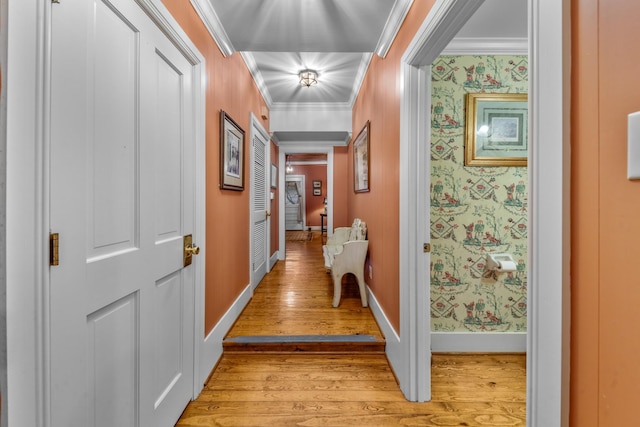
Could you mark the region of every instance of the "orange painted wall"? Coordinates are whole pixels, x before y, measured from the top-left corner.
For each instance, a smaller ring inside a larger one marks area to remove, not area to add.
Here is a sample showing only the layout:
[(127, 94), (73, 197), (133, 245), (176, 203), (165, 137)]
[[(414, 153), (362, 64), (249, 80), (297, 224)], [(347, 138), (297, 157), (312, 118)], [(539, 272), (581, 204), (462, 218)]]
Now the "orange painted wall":
[[(348, 194), (348, 218), (359, 217), (367, 223), (369, 244), (369, 262), (373, 271), (373, 279), (366, 273), (365, 278), (385, 313), (397, 332), (399, 332), (399, 151), (400, 125), (400, 70), (401, 58), (433, 4), (434, 0), (415, 0), (408, 15), (386, 57), (382, 59), (374, 55), (353, 109), (353, 133), (354, 139), (369, 119), (370, 123), (370, 193), (354, 193), (352, 183)], [(353, 164), (348, 163), (349, 173), (347, 182), (353, 183)], [(352, 144), (349, 144), (349, 158), (352, 158)]]
[[(250, 111), (260, 118), (261, 109), (265, 104), (240, 54), (236, 53), (225, 59), (189, 2), (182, 0), (162, 0), (165, 5), (205, 58), (206, 64), (206, 231), (205, 335), (209, 333), (222, 316), (249, 283), (249, 176), (248, 172), (250, 123)], [(228, 113), (245, 132), (245, 154), (244, 158), (245, 190), (240, 192), (219, 189), (219, 113), (221, 109)], [(263, 120), (262, 125), (269, 130), (269, 121)]]
[[(269, 191), (275, 195), (270, 201), (270, 209), (271, 213), (270, 226), (270, 247), (269, 254), (272, 255), (278, 250), (279, 216), (279, 206), (280, 188), (271, 188)], [(280, 172), (279, 160), (279, 148), (272, 142), (270, 142), (270, 151), (271, 163), (275, 164), (278, 168), (278, 172)], [(277, 183), (277, 176), (276, 181)]]
[(640, 209), (640, 182), (626, 180), (627, 114), (640, 110), (640, 84), (636, 72), (640, 67), (640, 58), (633, 42), (640, 39), (640, 1), (572, 0), (572, 231), (572, 292), (571, 391), (570, 424), (574, 427), (638, 425), (637, 405), (640, 400), (640, 336), (637, 332), (638, 318), (635, 304), (640, 298), (640, 278), (638, 270), (638, 243), (640, 239), (638, 216)]
[(347, 213), (347, 207), (348, 195), (353, 194), (353, 182), (348, 180), (349, 162), (351, 158), (349, 155), (349, 147), (334, 147), (334, 168), (333, 177), (334, 183), (333, 206), (333, 224), (334, 228), (341, 227), (350, 226), (352, 222)]

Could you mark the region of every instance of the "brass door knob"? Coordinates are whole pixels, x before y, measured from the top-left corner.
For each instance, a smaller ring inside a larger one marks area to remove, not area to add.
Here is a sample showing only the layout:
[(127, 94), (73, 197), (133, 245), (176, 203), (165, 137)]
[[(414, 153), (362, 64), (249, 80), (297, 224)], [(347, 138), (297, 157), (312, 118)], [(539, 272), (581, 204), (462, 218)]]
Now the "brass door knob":
[(185, 246), (185, 253), (193, 255), (198, 255), (200, 251), (200, 248), (194, 244), (190, 245), (192, 246)]
[(266, 210), (265, 213), (266, 217), (270, 217), (271, 214), (269, 210)]

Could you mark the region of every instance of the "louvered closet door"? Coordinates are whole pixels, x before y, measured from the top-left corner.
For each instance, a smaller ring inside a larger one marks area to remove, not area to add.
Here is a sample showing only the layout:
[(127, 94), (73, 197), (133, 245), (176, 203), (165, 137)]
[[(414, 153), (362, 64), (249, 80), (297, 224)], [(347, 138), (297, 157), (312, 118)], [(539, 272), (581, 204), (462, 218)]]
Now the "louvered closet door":
[(252, 141), (253, 175), (252, 184), (252, 208), (253, 212), (252, 219), (252, 234), (251, 265), (252, 269), (251, 282), (253, 289), (257, 286), (267, 272), (268, 258), (268, 239), (269, 221), (268, 213), (269, 209), (267, 175), (267, 156), (268, 140), (261, 129), (253, 123)]

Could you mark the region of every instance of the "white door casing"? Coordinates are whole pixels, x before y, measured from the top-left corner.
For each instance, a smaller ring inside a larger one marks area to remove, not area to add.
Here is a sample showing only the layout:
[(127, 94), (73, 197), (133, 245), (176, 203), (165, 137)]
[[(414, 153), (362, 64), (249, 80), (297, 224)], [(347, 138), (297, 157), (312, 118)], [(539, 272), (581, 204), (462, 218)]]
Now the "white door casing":
[[(527, 426), (567, 426), (569, 421), (569, 275), (570, 242), (569, 237), (569, 109), (570, 8), (568, 0), (528, 0), (530, 79), (529, 103), (530, 107), (530, 136), (529, 167), (531, 208), (530, 212), (529, 265), (530, 285), (528, 289), (527, 363)], [(400, 270), (400, 302), (402, 339), (395, 348), (387, 343), (387, 354), (406, 396), (413, 401), (430, 397), (428, 377), (413, 361), (425, 363), (429, 350), (427, 346), (429, 322), (420, 323), (413, 296), (420, 293), (425, 281), (413, 279), (422, 275), (423, 267), (414, 254), (421, 250), (413, 236), (412, 226), (418, 227), (424, 209), (421, 203), (408, 203), (407, 197), (420, 197), (419, 184), (424, 181), (424, 173), (417, 170), (410, 154), (417, 152), (424, 140), (418, 138), (429, 116), (429, 99), (414, 94), (428, 94), (430, 64), (481, 3), (462, 0), (437, 0), (430, 12), (402, 57), (401, 139)]]
[[(283, 199), (291, 198), (292, 200), (296, 200), (288, 192), (291, 190), (295, 190), (295, 194), (299, 195), (297, 202), (297, 207), (285, 202), (283, 214), (285, 218), (285, 231), (298, 230), (304, 230), (306, 223), (306, 175), (286, 175), (285, 181), (285, 185), (283, 188)], [(290, 185), (295, 186), (295, 188), (288, 186)]]
[[(285, 145), (281, 144), (279, 147), (279, 163), (281, 166), (279, 169), (278, 188), (283, 189), (281, 194), (284, 194), (284, 190), (288, 176), (287, 176), (285, 168), (287, 154), (302, 153), (319, 153), (326, 154), (327, 158), (327, 192), (326, 196), (327, 200), (327, 236), (333, 235), (333, 213), (334, 167), (333, 146), (325, 147), (327, 146), (310, 147), (307, 145), (293, 143)], [(279, 225), (278, 248), (279, 260), (284, 260), (286, 255), (286, 243), (285, 234), (286, 230), (285, 217), (285, 204), (284, 195), (279, 198)]]
[(250, 172), (251, 180), (251, 200), (250, 247), (251, 286), (254, 290), (268, 271), (269, 265), (270, 208), (269, 191), (270, 155), (269, 144), (270, 136), (258, 121), (255, 115), (251, 112), (251, 129), (250, 133), (251, 147), (251, 168)]
[(60, 265), (50, 270), (50, 422), (52, 426), (169, 426), (175, 423), (194, 392), (194, 319), (195, 265), (183, 268), (183, 236), (195, 232), (195, 181), (196, 101), (193, 66), (136, 3), (122, 0), (109, 3), (97, 0), (90, 2), (64, 2), (52, 11), (51, 174), (50, 222), (52, 231), (60, 234)]

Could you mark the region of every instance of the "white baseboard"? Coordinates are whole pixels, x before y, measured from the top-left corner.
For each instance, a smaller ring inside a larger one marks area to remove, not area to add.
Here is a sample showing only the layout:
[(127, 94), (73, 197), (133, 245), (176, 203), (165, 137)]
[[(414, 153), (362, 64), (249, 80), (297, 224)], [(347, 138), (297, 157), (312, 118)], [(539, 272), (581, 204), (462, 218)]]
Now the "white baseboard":
[[(479, 333), (449, 332), (431, 332), (431, 346), (432, 352), (481, 352), (485, 353), (498, 352), (526, 352), (527, 342), (527, 333)], [(386, 340), (386, 346), (385, 350), (387, 358), (397, 378), (402, 381), (402, 379), (408, 380), (408, 372), (404, 362), (402, 344), (400, 338), (386, 316), (375, 297), (367, 286), (369, 306)]]
[(252, 295), (251, 285), (247, 285), (245, 289), (240, 295), (213, 329), (204, 339), (201, 346), (200, 367), (200, 380), (204, 384), (218, 361), (222, 355), (222, 341), (241, 313), (250, 300)]
[(271, 270), (278, 260), (279, 258), (279, 251), (275, 251), (269, 260), (269, 271)]
[(480, 352), (484, 353), (497, 352), (526, 352), (527, 333), (523, 332), (501, 332), (493, 333), (489, 332), (479, 333), (451, 332), (431, 332), (431, 346), (432, 352)]
[(402, 350), (400, 344), (400, 338), (392, 326), (379, 304), (367, 285), (367, 290), (369, 306), (385, 338), (386, 344), (385, 350), (387, 358), (393, 370), (398, 378), (401, 378), (400, 374), (403, 372), (402, 356)]

